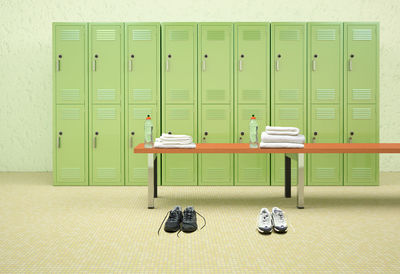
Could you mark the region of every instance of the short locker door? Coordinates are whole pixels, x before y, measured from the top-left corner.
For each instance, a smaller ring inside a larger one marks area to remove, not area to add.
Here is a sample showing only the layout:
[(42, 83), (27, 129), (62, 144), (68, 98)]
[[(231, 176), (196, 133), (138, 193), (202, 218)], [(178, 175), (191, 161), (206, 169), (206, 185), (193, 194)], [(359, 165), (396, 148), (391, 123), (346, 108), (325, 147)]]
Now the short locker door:
[[(233, 130), (232, 125), (232, 114), (230, 105), (202, 105), (202, 114), (200, 126), (200, 129), (203, 134), (202, 142), (213, 143), (232, 143), (232, 134)], [(199, 184), (204, 185), (233, 185), (233, 154), (200, 154), (199, 158), (201, 169), (199, 176)]]
[(87, 185), (87, 138), (84, 105), (71, 106), (67, 105), (60, 105), (56, 107), (56, 132), (55, 136), (56, 140), (56, 170), (57, 174), (56, 178), (55, 185), (60, 185), (64, 184), (69, 185)]
[(143, 154), (133, 153), (133, 148), (139, 144), (144, 142), (144, 124), (147, 114), (151, 116), (154, 128), (153, 132), (156, 136), (158, 131), (157, 111), (157, 107), (154, 105), (128, 105), (128, 126), (127, 130), (126, 135), (129, 136), (126, 144), (127, 150), (127, 158), (128, 162), (127, 169), (128, 179), (127, 177), (126, 185), (147, 185), (148, 181), (147, 155)]
[(53, 52), (54, 56), (54, 68), (56, 104), (84, 104), (85, 102), (87, 92), (86, 83), (87, 69), (86, 24), (71, 24), (55, 24), (53, 32), (54, 48)]
[(121, 93), (123, 90), (123, 51), (123, 24), (90, 24), (90, 47), (89, 56), (90, 63), (89, 67), (90, 75), (91, 99), (93, 104), (102, 104), (106, 103), (119, 104), (121, 101)]
[(125, 59), (126, 63), (125, 67), (127, 72), (126, 87), (128, 95), (128, 103), (155, 104), (157, 103), (157, 94), (159, 91), (159, 77), (160, 73), (159, 69), (160, 51), (159, 30), (160, 26), (157, 22), (156, 24), (128, 24), (126, 27), (127, 46)]
[[(236, 185), (269, 185), (269, 170), (270, 164), (269, 160), (270, 158), (269, 154), (236, 154)], [(237, 122), (237, 142), (242, 143), (249, 143), (249, 127), (250, 117), (254, 114), (259, 125), (258, 136), (260, 139), (261, 133), (265, 128), (267, 117), (267, 107), (264, 105), (238, 105)]]
[(123, 184), (122, 168), (121, 167), (123, 151), (121, 144), (121, 127), (120, 118), (121, 120), (120, 106), (116, 105), (95, 105), (93, 108), (91, 138), (91, 144), (92, 185), (119, 185)]
[[(165, 185), (197, 185), (197, 154), (181, 154), (177, 155), (171, 154), (166, 154), (162, 156), (165, 159), (163, 167), (164, 178), (163, 183)], [(168, 107), (165, 111), (165, 122), (164, 127), (166, 133), (177, 134), (184, 134), (194, 136), (195, 130), (195, 126), (194, 122), (195, 118), (194, 105), (168, 105)]]

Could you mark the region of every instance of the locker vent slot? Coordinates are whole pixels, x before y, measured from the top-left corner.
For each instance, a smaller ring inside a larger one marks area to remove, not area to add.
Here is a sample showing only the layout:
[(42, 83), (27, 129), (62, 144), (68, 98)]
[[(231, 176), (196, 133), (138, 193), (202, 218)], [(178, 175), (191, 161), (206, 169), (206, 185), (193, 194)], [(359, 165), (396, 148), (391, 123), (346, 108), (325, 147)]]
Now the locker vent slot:
[(334, 29), (319, 29), (316, 34), (317, 40), (322, 41), (332, 41), (336, 40), (336, 30)]
[(170, 168), (168, 173), (168, 178), (172, 179), (170, 180), (175, 180), (180, 181), (187, 180), (189, 177), (192, 181), (192, 176), (190, 170), (185, 168)]
[(225, 180), (226, 178), (225, 170), (221, 168), (208, 168), (206, 171), (206, 176), (212, 180), (213, 181), (222, 180), (220, 179)]
[(184, 101), (188, 101), (190, 98), (189, 94), (189, 90), (185, 89), (170, 89), (167, 94), (168, 100), (169, 101), (179, 102)]
[(80, 179), (82, 175), (81, 172), (82, 171), (81, 168), (62, 168), (61, 171), (61, 179), (71, 180), (74, 179)]
[(336, 117), (336, 113), (335, 108), (316, 108), (316, 119), (319, 120), (334, 120)]
[(352, 111), (352, 119), (359, 120), (368, 120), (372, 119), (372, 113), (371, 108), (353, 108)]
[(152, 40), (152, 30), (132, 30), (132, 40), (139, 41), (147, 41)]
[(284, 101), (297, 101), (301, 100), (300, 93), (301, 93), (299, 89), (282, 89), (280, 90), (279, 91), (279, 100)]
[(147, 179), (148, 173), (148, 172), (147, 168), (134, 168), (133, 171), (133, 178), (136, 179)]
[(131, 91), (131, 98), (135, 101), (151, 101), (152, 99), (152, 89), (134, 89), (132, 90)]
[[(143, 120), (143, 124), (144, 123), (144, 119), (149, 115), (153, 116), (152, 113), (152, 109), (150, 108), (135, 108), (133, 111), (133, 118), (136, 120)], [(154, 119), (154, 117), (151, 118)]]
[(97, 97), (96, 99), (100, 101), (112, 101), (116, 99), (116, 93), (115, 89), (97, 89)]
[(314, 171), (316, 180), (317, 179), (333, 179), (335, 178), (336, 170), (335, 168), (315, 168)]
[(260, 121), (265, 121), (265, 110), (261, 109), (257, 109), (254, 108), (250, 109), (243, 109), (242, 116), (242, 120), (245, 121), (249, 121), (252, 114), (255, 114), (256, 119)]
[(299, 109), (297, 108), (280, 108), (279, 111), (279, 116), (278, 116), (280, 120), (298, 120), (299, 118)]
[(243, 31), (243, 39), (246, 40), (260, 40), (261, 38), (261, 32), (257, 30), (246, 30), (248, 31)]
[(372, 98), (372, 93), (371, 89), (352, 89), (352, 99), (355, 100), (371, 100)]
[(263, 170), (260, 168), (244, 168), (242, 172), (243, 179), (248, 180), (259, 180), (263, 179)]
[(96, 171), (96, 178), (99, 179), (107, 179), (111, 180), (113, 179), (117, 179), (117, 172), (116, 168), (97, 168)]
[(117, 117), (116, 109), (114, 108), (97, 108), (96, 113), (96, 118), (99, 120), (115, 120)]
[(62, 89), (60, 93), (60, 99), (63, 101), (79, 101), (80, 99), (80, 90), (78, 89)]
[(111, 30), (105, 29), (107, 30), (96, 30), (96, 40), (103, 41), (111, 41), (116, 40), (116, 32), (115, 30)]
[(352, 34), (352, 39), (358, 41), (365, 41), (372, 40), (372, 29), (353, 29)]
[(192, 117), (192, 116), (189, 110), (187, 109), (170, 109), (168, 112), (168, 119), (173, 120), (187, 120)]
[(250, 101), (254, 100), (257, 101), (262, 100), (263, 98), (263, 94), (262, 90), (242, 90), (242, 94), (243, 100)]
[(334, 89), (316, 89), (316, 96), (317, 100), (324, 100), (322, 101), (329, 100), (335, 100), (336, 98), (336, 90)]
[(214, 90), (207, 90), (206, 93), (206, 100), (211, 101), (221, 101), (225, 100), (225, 90), (216, 90), (212, 89)]
[(80, 30), (61, 30), (60, 33), (60, 39), (66, 41), (79, 41), (80, 39)]
[(352, 168), (351, 171), (351, 175), (352, 179), (363, 179), (367, 180), (368, 179), (372, 179), (372, 172), (371, 168)]
[(185, 41), (189, 39), (189, 33), (188, 31), (180, 30), (174, 30), (169, 32), (169, 40), (174, 41)]
[(62, 108), (61, 119), (64, 120), (79, 120), (81, 117), (81, 113), (80, 108), (64, 108), (63, 110)]
[(298, 30), (283, 30), (279, 32), (279, 39), (282, 41), (292, 41), (299, 40), (300, 38), (300, 31)]
[(220, 41), (225, 40), (225, 33), (224, 31), (216, 30), (210, 30), (208, 31), (207, 32), (207, 40), (214, 41)]
[(209, 120), (224, 120), (228, 117), (226, 117), (226, 112), (224, 110), (216, 109), (208, 109), (206, 112), (206, 119)]

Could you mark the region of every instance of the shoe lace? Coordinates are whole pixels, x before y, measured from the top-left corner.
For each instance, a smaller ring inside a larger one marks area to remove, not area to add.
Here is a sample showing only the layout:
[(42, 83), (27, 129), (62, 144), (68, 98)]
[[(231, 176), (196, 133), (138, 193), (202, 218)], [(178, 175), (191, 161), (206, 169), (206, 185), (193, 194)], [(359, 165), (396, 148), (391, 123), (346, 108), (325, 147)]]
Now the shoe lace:
[(159, 228), (157, 234), (158, 232), (158, 236), (160, 231), (162, 226), (164, 223), (169, 213), (168, 221), (169, 220), (176, 220), (178, 217), (178, 215), (176, 211), (169, 211), (165, 216)]
[[(201, 226), (200, 230), (204, 228), (206, 225), (206, 221), (205, 217), (196, 211), (185, 211), (184, 214), (184, 216), (190, 218), (190, 220), (193, 216), (193, 212), (194, 213), (198, 215), (203, 219), (204, 223), (202, 227)], [(182, 230), (180, 228), (177, 234), (178, 239), (179, 238), (179, 234)], [(186, 224), (190, 225), (194, 227), (195, 226), (190, 223), (188, 223)]]

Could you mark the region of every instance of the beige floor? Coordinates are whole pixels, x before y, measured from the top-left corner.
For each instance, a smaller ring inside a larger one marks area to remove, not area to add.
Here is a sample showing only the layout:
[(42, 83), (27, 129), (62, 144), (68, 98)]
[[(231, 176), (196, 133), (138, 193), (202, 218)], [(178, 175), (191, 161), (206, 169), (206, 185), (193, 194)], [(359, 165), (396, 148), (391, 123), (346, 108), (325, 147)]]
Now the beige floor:
[[(237, 273), (248, 272), (323, 272), (400, 272), (400, 174), (383, 174), (380, 187), (306, 187), (306, 210), (295, 209), (295, 198), (282, 199), (283, 187), (161, 187), (159, 191), (160, 197), (156, 201), (156, 209), (150, 211), (146, 207), (147, 188), (143, 187), (52, 187), (50, 173), (0, 173), (0, 272), (86, 272), (90, 271), (113, 272), (229, 272)], [(207, 218), (207, 225), (203, 230), (190, 234), (180, 233), (181, 237), (163, 232), (158, 237), (156, 232), (166, 212), (175, 204), (192, 205)], [(289, 232), (285, 235), (274, 234), (267, 236), (261, 235), (255, 230), (256, 218), (259, 209), (264, 206), (270, 208), (274, 206), (282, 207), (288, 214), (290, 225)]]

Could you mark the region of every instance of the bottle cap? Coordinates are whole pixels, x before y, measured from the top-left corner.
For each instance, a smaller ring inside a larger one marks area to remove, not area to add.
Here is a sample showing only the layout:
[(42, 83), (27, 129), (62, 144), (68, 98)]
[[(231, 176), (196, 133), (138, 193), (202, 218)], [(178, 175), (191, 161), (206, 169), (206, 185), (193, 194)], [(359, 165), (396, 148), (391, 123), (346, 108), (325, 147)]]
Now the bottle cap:
[(147, 115), (146, 120), (147, 120), (151, 119), (150, 115)]
[(251, 118), (252, 119), (256, 119), (255, 115), (253, 114)]

